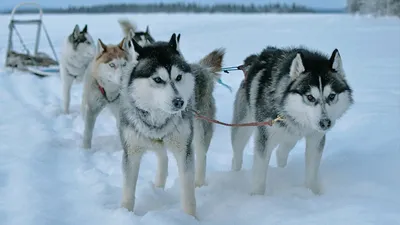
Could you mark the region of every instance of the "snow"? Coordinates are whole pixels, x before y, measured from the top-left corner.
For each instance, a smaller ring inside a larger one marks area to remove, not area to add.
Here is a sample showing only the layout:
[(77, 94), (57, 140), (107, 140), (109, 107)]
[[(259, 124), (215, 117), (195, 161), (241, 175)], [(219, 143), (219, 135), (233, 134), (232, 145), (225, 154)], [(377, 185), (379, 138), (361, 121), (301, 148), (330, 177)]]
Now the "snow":
[[(155, 156), (150, 153), (144, 157), (141, 166), (136, 194), (137, 199), (134, 214), (120, 207), (122, 178), (121, 163), (122, 151), (112, 114), (105, 110), (99, 117), (95, 126), (92, 150), (88, 151), (81, 148), (83, 124), (79, 111), (83, 84), (74, 84), (72, 92), (71, 115), (61, 114), (61, 83), (59, 77), (42, 78), (0, 67), (0, 225), (47, 225), (108, 224), (175, 225), (205, 224), (209, 225), (258, 224), (290, 225), (295, 224), (324, 224), (391, 225), (400, 224), (400, 181), (399, 177), (400, 141), (400, 20), (396, 18), (373, 18), (345, 15), (244, 15), (126, 14), (121, 15), (45, 15), (44, 20), (58, 53), (64, 38), (77, 22), (82, 28), (86, 23), (95, 39), (100, 38), (107, 43), (118, 43), (123, 36), (116, 19), (123, 17), (135, 19), (141, 29), (150, 24), (150, 31), (157, 40), (168, 40), (173, 31), (181, 33), (181, 49), (188, 61), (194, 62), (215, 48), (223, 47), (227, 49), (225, 66), (239, 65), (247, 55), (258, 52), (267, 45), (287, 46), (301, 44), (330, 54), (335, 47), (339, 49), (350, 85), (354, 90), (355, 104), (328, 135), (320, 171), (324, 190), (323, 195), (315, 196), (304, 187), (304, 141), (299, 142), (289, 157), (288, 167), (282, 169), (277, 167), (273, 155), (267, 181), (267, 191), (265, 196), (249, 196), (253, 145), (249, 143), (245, 150), (243, 171), (229, 172), (232, 154), (229, 128), (217, 125), (208, 155), (207, 168), (208, 186), (196, 188), (198, 221), (180, 211), (179, 188), (175, 159), (170, 154), (169, 175), (165, 191), (152, 187), (157, 163)], [(230, 123), (234, 95), (242, 78), (242, 72), (233, 72), (223, 75), (223, 80), (234, 88), (233, 93), (219, 84), (214, 93), (218, 106), (217, 119)], [(0, 59), (3, 63), (7, 40), (9, 16), (0, 16), (0, 27), (4, 27), (0, 34)], [(18, 27), (29, 46), (33, 45), (35, 29), (27, 27)], [(42, 38), (40, 47), (50, 53), (46, 40)]]

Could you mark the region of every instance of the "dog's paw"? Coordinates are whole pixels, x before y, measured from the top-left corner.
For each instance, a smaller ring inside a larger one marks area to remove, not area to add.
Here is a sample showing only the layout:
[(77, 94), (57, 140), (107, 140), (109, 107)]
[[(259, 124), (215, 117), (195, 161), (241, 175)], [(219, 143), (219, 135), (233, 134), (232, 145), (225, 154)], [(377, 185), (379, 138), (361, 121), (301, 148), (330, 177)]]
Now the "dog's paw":
[(164, 189), (165, 187), (165, 183), (159, 182), (154, 182), (156, 183), (152, 183), (153, 188)]
[(130, 212), (133, 212), (133, 202), (128, 201), (124, 201), (121, 203), (121, 207), (126, 209)]
[(91, 148), (91, 144), (85, 143), (83, 143), (82, 146), (82, 148), (86, 150), (90, 150)]
[(250, 196), (264, 195), (265, 193), (265, 189), (259, 189), (257, 190), (253, 190), (250, 192)]
[(242, 161), (238, 160), (234, 158), (232, 160), (231, 167), (231, 171), (232, 171), (236, 172), (241, 170), (242, 168)]
[(209, 186), (208, 185), (208, 183), (207, 182), (203, 180), (204, 181), (195, 181), (195, 187)]
[(278, 167), (282, 168), (286, 167), (288, 159), (288, 153), (284, 152), (278, 150), (276, 153), (276, 160)]
[(196, 204), (192, 205), (194, 204), (189, 204), (191, 205), (184, 206), (183, 211), (187, 214), (192, 216), (197, 219), (196, 210)]
[(321, 190), (323, 189), (321, 183), (319, 182), (308, 182), (306, 185), (306, 186), (313, 194), (317, 195), (321, 195), (323, 191)]
[(277, 159), (277, 163), (278, 167), (283, 168), (285, 168), (287, 164), (287, 159), (285, 160), (278, 158)]

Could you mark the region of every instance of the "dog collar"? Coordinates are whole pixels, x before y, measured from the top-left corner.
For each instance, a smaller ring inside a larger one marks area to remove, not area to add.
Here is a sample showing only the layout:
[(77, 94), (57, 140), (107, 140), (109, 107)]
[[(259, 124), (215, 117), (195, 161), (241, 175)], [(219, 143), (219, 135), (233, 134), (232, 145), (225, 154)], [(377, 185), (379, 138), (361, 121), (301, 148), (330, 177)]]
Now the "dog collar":
[(105, 99), (110, 103), (111, 103), (118, 99), (120, 94), (117, 95), (114, 99), (110, 101), (107, 97), (105, 90), (99, 83), (99, 82), (96, 81), (98, 88)]

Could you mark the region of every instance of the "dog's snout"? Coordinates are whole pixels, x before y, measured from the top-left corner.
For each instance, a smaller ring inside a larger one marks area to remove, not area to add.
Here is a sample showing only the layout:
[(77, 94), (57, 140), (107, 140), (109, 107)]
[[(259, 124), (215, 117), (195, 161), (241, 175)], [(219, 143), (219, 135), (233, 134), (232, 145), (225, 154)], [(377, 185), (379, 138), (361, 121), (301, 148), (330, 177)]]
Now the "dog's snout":
[(179, 98), (174, 98), (172, 101), (173, 106), (177, 109), (181, 109), (183, 107), (184, 103), (183, 99), (178, 97)]
[(321, 119), (319, 123), (321, 129), (326, 130), (330, 128), (331, 126), (331, 120), (329, 119)]

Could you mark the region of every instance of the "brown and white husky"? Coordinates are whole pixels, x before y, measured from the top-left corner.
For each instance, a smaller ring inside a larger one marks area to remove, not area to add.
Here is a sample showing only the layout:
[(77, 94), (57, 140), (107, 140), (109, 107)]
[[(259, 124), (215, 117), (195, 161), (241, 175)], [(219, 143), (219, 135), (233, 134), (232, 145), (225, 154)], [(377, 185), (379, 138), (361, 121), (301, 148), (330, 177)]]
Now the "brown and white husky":
[(85, 77), (82, 101), (81, 106), (81, 111), (84, 121), (83, 148), (91, 148), (92, 135), (96, 119), (100, 112), (106, 107), (110, 109), (117, 121), (117, 126), (119, 126), (118, 114), (119, 112), (119, 99), (120, 81), (122, 77), (129, 75), (135, 64), (134, 62), (135, 58), (131, 55), (129, 47), (129, 40), (124, 38), (118, 45), (106, 45), (98, 38), (98, 43), (96, 56), (89, 66)]

